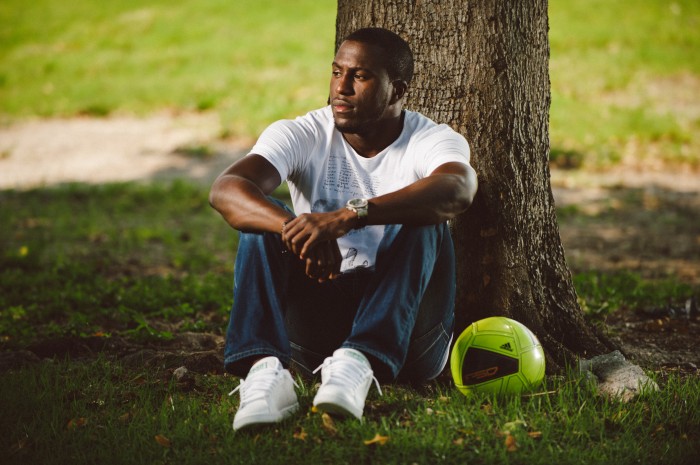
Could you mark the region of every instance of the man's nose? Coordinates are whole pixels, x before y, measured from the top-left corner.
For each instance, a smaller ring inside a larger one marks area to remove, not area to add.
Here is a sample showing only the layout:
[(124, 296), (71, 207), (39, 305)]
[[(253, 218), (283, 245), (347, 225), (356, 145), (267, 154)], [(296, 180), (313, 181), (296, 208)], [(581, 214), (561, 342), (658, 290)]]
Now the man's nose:
[(354, 93), (353, 82), (353, 78), (349, 73), (345, 73), (338, 78), (336, 84), (336, 93), (343, 95), (351, 95)]

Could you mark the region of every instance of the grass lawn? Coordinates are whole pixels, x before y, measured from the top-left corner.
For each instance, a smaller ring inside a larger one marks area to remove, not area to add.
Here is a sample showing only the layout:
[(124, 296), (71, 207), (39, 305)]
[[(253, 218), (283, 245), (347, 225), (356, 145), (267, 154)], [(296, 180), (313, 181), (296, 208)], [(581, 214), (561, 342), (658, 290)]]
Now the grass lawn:
[(700, 56), (695, 52), (700, 44), (700, 3), (693, 0), (668, 2), (657, 0), (608, 2), (604, 0), (553, 0), (549, 2), (550, 24), (552, 102), (550, 124), (553, 160), (565, 166), (567, 162), (573, 162), (573, 166), (600, 167), (623, 164), (656, 167), (665, 163), (699, 167), (700, 99)]
[(630, 404), (605, 401), (577, 378), (550, 378), (541, 396), (501, 400), (484, 397), (465, 398), (449, 385), (438, 384), (420, 392), (403, 386), (385, 386), (383, 398), (372, 390), (367, 403), (364, 422), (332, 420), (311, 409), (314, 390), (311, 383), (301, 383), (299, 413), (287, 422), (265, 429), (233, 433), (231, 423), (238, 399), (226, 394), (235, 384), (231, 377), (198, 374), (186, 388), (170, 380), (170, 371), (157, 368), (126, 368), (120, 364), (101, 359), (83, 363), (48, 362), (22, 371), (2, 375), (0, 393), (5, 404), (0, 430), (6, 463), (28, 464), (136, 463), (335, 464), (379, 463), (386, 464), (485, 463), (570, 464), (615, 463), (692, 464), (698, 458), (699, 394), (698, 378), (681, 379), (675, 376), (665, 380), (662, 392), (645, 395)]
[[(6, 463), (262, 463), (542, 463), (687, 463), (700, 453), (700, 378), (665, 372), (650, 373), (663, 388), (627, 404), (602, 399), (575, 373), (549, 378), (536, 395), (503, 399), (463, 396), (446, 379), (425, 388), (385, 386), (382, 398), (372, 388), (364, 421), (329, 421), (311, 410), (315, 381), (300, 380), (301, 412), (290, 421), (268, 429), (234, 434), (230, 426), (239, 398), (226, 396), (239, 382), (217, 369), (195, 372), (187, 382), (176, 383), (172, 375), (177, 365), (167, 361), (116, 358), (108, 351), (97, 357), (84, 353), (74, 361), (60, 358), (0, 372), (0, 443)], [(41, 340), (85, 341), (123, 339), (156, 350), (184, 332), (221, 334), (226, 326), (236, 237), (206, 203), (206, 190), (180, 181), (169, 185), (116, 184), (99, 186), (73, 185), (50, 189), (0, 192), (0, 311), (0, 347), (4, 350), (24, 349)], [(611, 307), (619, 303), (660, 304), (689, 295), (687, 286), (655, 286), (638, 278), (618, 281), (595, 274), (582, 274), (577, 281), (581, 297), (597, 308), (602, 301)]]
[(254, 136), (273, 120), (298, 114), (323, 105), (327, 94), (327, 80), (333, 55), (335, 2), (330, 0), (185, 0), (174, 3), (162, 0), (128, 0), (116, 2), (81, 0), (68, 5), (52, 0), (23, 1), (10, 0), (0, 3), (0, 21), (4, 26), (0, 32), (0, 113), (5, 120), (37, 116), (106, 115), (116, 113), (148, 114), (157, 111), (218, 111), (229, 135)]

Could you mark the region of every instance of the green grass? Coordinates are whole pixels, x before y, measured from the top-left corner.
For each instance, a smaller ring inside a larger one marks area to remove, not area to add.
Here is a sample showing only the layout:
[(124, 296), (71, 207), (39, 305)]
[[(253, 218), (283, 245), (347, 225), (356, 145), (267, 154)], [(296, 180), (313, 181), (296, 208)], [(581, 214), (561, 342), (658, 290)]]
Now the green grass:
[[(170, 331), (156, 331), (148, 320), (156, 320), (183, 330), (221, 332), (226, 323), (231, 302), (232, 277), (237, 235), (208, 204), (206, 188), (178, 181), (168, 184), (111, 184), (96, 186), (74, 184), (56, 188), (25, 191), (0, 191), (0, 348), (22, 347), (41, 338), (66, 336), (87, 337), (96, 333), (159, 339), (173, 337)], [(275, 194), (284, 199), (288, 198), (288, 192), (283, 186)]]
[[(333, 52), (336, 1), (327, 0), (186, 0), (179, 2), (132, 0), (113, 2), (83, 0), (67, 4), (53, 0), (7, 0), (0, 5), (0, 120), (7, 122), (23, 118), (82, 115), (101, 116), (117, 113), (143, 115), (161, 111), (214, 111), (220, 114), (224, 135), (255, 137), (268, 123), (283, 117), (292, 117), (324, 104), (327, 94), (327, 71)], [(552, 102), (550, 131), (553, 163), (598, 168), (622, 163), (647, 165), (660, 162), (698, 167), (700, 163), (700, 121), (697, 97), (700, 87), (700, 3), (694, 0), (663, 1), (553, 0), (549, 6), (550, 23)]]
[[(287, 422), (265, 429), (234, 433), (230, 428), (238, 397), (227, 397), (227, 392), (238, 383), (228, 376), (198, 374), (186, 389), (171, 380), (171, 370), (155, 368), (128, 369), (118, 363), (102, 359), (84, 363), (54, 362), (0, 375), (0, 397), (5, 405), (0, 430), (0, 443), (6, 454), (4, 463), (78, 464), (83, 463), (133, 463), (338, 464), (375, 463), (389, 464), (484, 463), (560, 464), (615, 463), (691, 464), (699, 456), (700, 424), (700, 380), (672, 375), (660, 381), (665, 389), (644, 395), (628, 404), (604, 400), (575, 375), (551, 379), (538, 396), (497, 399), (480, 396), (465, 398), (453, 387), (439, 383), (422, 392), (403, 386), (386, 386), (383, 397), (371, 391), (363, 422), (334, 420), (329, 426), (311, 407), (314, 391), (310, 382), (302, 382), (300, 392), (301, 411)], [(385, 444), (366, 445), (376, 434), (389, 438)], [(514, 438), (514, 450), (507, 450)]]
[(269, 122), (323, 105), (327, 94), (327, 72), (333, 51), (335, 2), (328, 0), (275, 1), (271, 0), (188, 0), (177, 2), (132, 0), (113, 2), (82, 0), (70, 4), (49, 0), (27, 2), (8, 0), (0, 4), (0, 92), (1, 112), (7, 119), (37, 116), (70, 116), (78, 114), (101, 116), (117, 112), (143, 115), (163, 110), (186, 111), (217, 110), (230, 133), (247, 136), (256, 134)]
[(628, 308), (642, 310), (662, 309), (667, 307), (680, 308), (684, 306), (686, 300), (700, 291), (689, 284), (680, 282), (672, 276), (654, 280), (643, 279), (637, 272), (623, 271), (611, 273), (603, 273), (593, 270), (578, 273), (574, 275), (574, 284), (579, 296), (579, 301), (585, 313), (593, 318), (610, 314), (622, 308)]
[(667, 2), (659, 0), (639, 2), (634, 0), (608, 1), (555, 1), (549, 5), (550, 23), (552, 100), (550, 131), (554, 162), (561, 161), (555, 156), (568, 152), (578, 153), (578, 166), (595, 167), (616, 165), (622, 162), (647, 164), (662, 161), (674, 164), (700, 165), (698, 150), (700, 142), (696, 136), (700, 128), (697, 96), (700, 91), (700, 56), (695, 52), (700, 45), (700, 4), (693, 0)]
[[(0, 332), (5, 344), (21, 344), (35, 338), (61, 335), (84, 336), (99, 332), (118, 332), (132, 331), (148, 336), (150, 327), (144, 325), (144, 319), (156, 317), (203, 329), (217, 329), (225, 318), (230, 300), (230, 285), (236, 237), (208, 206), (204, 189), (175, 182), (168, 186), (141, 186), (120, 184), (91, 187), (75, 185), (62, 188), (24, 192), (0, 191), (0, 223), (1, 263)], [(215, 317), (205, 324), (198, 315), (212, 313)]]

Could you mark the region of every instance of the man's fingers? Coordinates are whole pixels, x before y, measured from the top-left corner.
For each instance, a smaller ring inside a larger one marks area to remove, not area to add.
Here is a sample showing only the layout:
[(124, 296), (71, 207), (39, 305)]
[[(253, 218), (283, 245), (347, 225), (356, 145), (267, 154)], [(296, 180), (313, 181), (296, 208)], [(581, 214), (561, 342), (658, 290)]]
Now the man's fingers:
[(305, 271), (308, 277), (314, 279), (316, 279), (317, 275), (317, 267), (314, 260), (311, 258), (307, 258), (305, 261), (306, 266), (306, 270)]
[(326, 250), (323, 244), (319, 244), (314, 250), (315, 254), (315, 258), (317, 269), (317, 277), (320, 282), (322, 282), (329, 278), (329, 258), (326, 252)]
[(286, 226), (284, 230), (283, 239), (288, 248), (303, 259), (307, 257), (318, 243), (335, 239), (343, 235), (346, 231), (339, 232), (334, 225), (333, 219), (335, 215), (331, 212), (328, 213), (308, 213), (302, 214), (290, 221)]
[(310, 235), (303, 230), (297, 231), (285, 232), (284, 238), (285, 244), (289, 250), (291, 250), (294, 254), (299, 256), (302, 258), (306, 258), (306, 256), (302, 254), (302, 250), (307, 243), (309, 239)]
[(320, 282), (335, 278), (339, 275), (340, 267), (339, 252), (337, 252), (337, 243), (334, 241), (317, 243), (315, 247), (311, 248), (307, 256), (304, 260), (306, 273), (311, 279), (316, 279)]
[(306, 215), (300, 215), (289, 222), (285, 228), (283, 236), (283, 240), (288, 249), (292, 251), (296, 255), (303, 259), (307, 258), (309, 252), (317, 240), (318, 232), (311, 222), (309, 222)]
[(316, 246), (318, 238), (318, 232), (314, 231), (308, 235), (303, 243), (304, 244), (297, 244), (297, 247), (301, 245), (301, 250), (299, 251), (299, 255), (302, 259), (307, 257), (311, 250)]

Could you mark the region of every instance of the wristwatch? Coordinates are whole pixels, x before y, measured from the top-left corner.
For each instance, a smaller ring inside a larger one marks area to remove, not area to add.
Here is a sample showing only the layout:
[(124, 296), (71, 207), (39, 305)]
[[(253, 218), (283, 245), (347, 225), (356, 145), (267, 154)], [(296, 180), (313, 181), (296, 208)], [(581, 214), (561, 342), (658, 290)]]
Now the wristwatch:
[(345, 208), (356, 213), (358, 218), (358, 221), (354, 229), (359, 229), (364, 227), (367, 223), (368, 217), (368, 200), (363, 198), (355, 198), (347, 201)]

